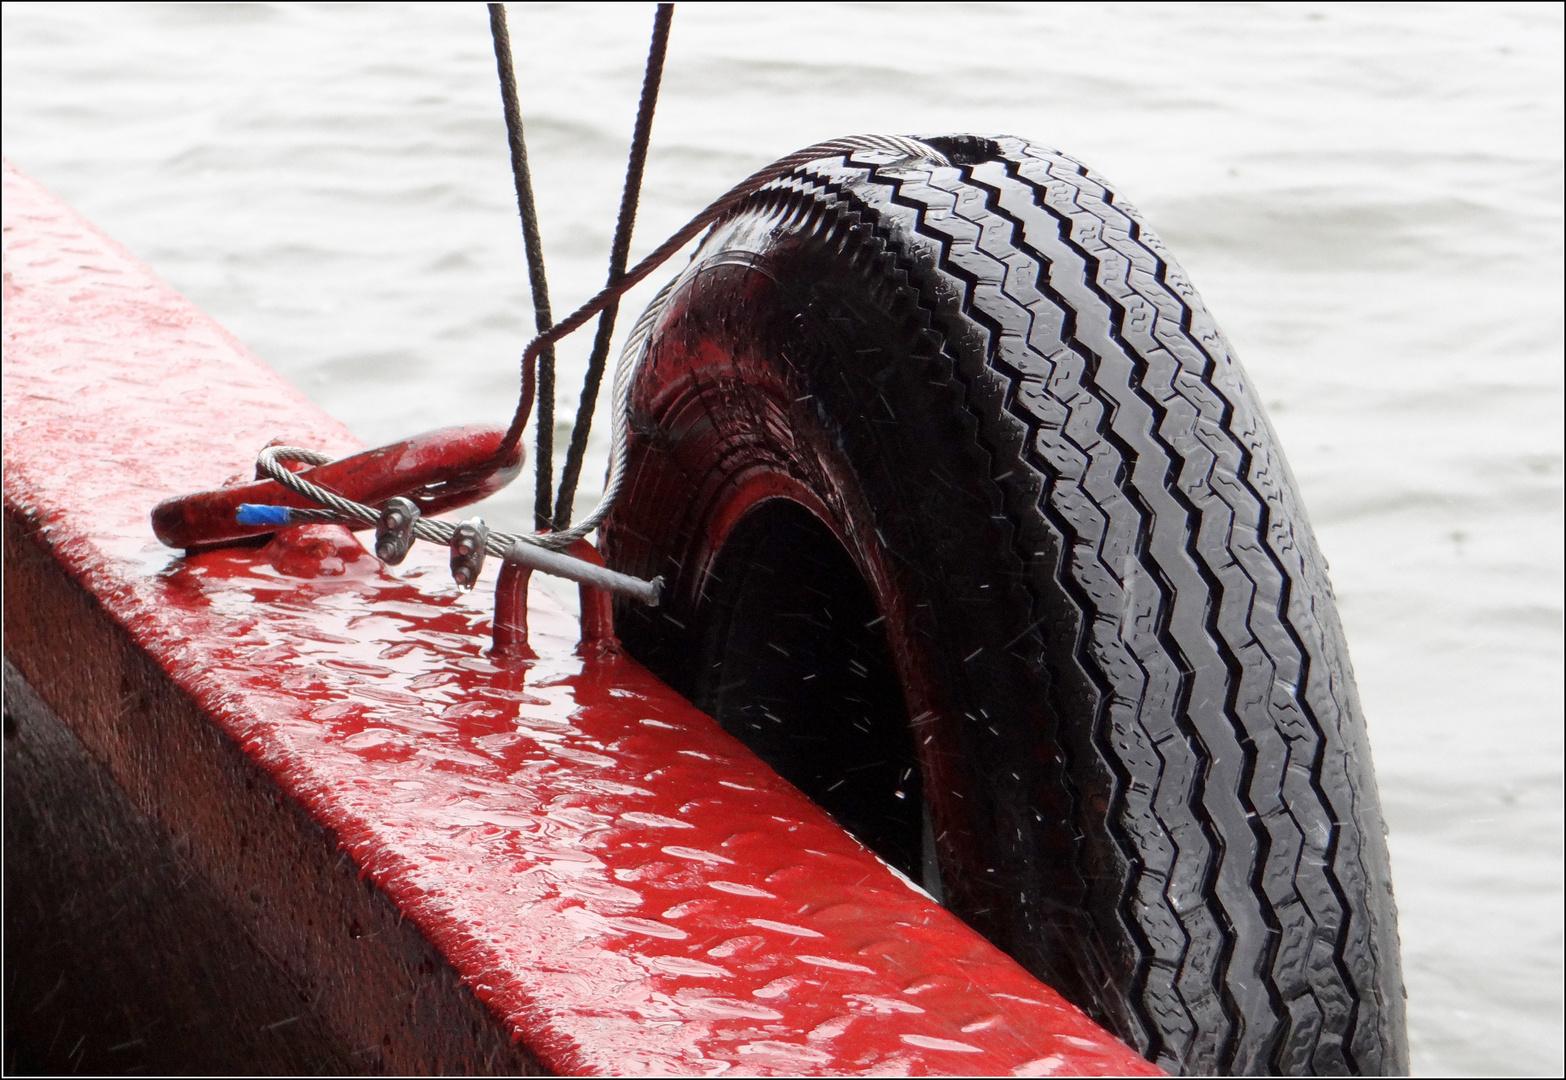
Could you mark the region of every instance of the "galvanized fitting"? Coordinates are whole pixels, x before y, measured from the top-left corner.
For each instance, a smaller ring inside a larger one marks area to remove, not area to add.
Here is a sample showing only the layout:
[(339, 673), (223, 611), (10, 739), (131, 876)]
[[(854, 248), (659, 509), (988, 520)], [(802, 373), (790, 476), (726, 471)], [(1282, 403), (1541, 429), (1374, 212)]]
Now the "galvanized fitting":
[(650, 606), (657, 606), (660, 600), (663, 583), (661, 576), (649, 581), (614, 571), (587, 561), (518, 540), (506, 553), (505, 559), (539, 571), (610, 592), (631, 596)]
[(451, 555), (450, 562), (453, 578), (462, 589), (470, 589), (475, 585), (485, 560), (489, 529), (481, 517), (473, 517), (456, 526), (450, 543)]
[(385, 564), (395, 566), (403, 561), (411, 548), (414, 538), (413, 529), (420, 517), (420, 511), (416, 504), (404, 497), (398, 496), (386, 500), (376, 527), (375, 544), (375, 553)]

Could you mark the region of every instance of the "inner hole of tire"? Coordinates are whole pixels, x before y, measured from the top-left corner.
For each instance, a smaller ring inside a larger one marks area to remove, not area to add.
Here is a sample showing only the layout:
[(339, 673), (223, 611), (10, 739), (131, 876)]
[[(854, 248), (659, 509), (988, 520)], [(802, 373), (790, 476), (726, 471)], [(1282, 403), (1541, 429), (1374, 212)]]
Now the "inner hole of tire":
[(701, 643), (694, 702), (875, 852), (915, 881), (923, 881), (927, 826), (916, 750), (902, 692), (872, 595), (847, 552), (823, 524), (799, 504), (780, 498), (761, 503), (734, 528), (705, 584), (704, 605), (710, 613)]

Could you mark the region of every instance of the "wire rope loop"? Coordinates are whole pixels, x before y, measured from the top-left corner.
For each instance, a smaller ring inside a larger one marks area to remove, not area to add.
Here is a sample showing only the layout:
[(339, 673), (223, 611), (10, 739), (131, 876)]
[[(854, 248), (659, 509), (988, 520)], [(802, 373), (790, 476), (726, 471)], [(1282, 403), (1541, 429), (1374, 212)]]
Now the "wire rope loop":
[(576, 330), (646, 277), (705, 228), (729, 212), (746, 197), (811, 161), (868, 150), (894, 153), (906, 158), (927, 160), (937, 165), (950, 165), (948, 159), (936, 149), (909, 137), (890, 135), (859, 135), (839, 138), (816, 144), (781, 158), (746, 178), (692, 219), (639, 263), (565, 318), (531, 340), (522, 356), (522, 388), (512, 422), (502, 445), (502, 453), (515, 447), (531, 414), (536, 392), (537, 363), (543, 351)]
[[(318, 485), (284, 467), (282, 461), (302, 461), (316, 466), (331, 463), (334, 459), (317, 451), (291, 446), (269, 446), (260, 451), (257, 458), (258, 471), (297, 494), (326, 508), (341, 519), (374, 525), (379, 523), (382, 510), (347, 498)], [(540, 541), (555, 534), (513, 534), (490, 532), (484, 549), (490, 554), (503, 558), (516, 541), (554, 549), (565, 545), (571, 541), (545, 543)], [(429, 542), (449, 546), (457, 528), (452, 523), (420, 517), (412, 526), (412, 535)]]
[[(820, 158), (868, 150), (894, 153), (946, 166), (948, 160), (935, 149), (906, 136), (861, 135), (829, 140), (790, 154), (749, 177), (701, 212), (647, 258), (529, 346), (529, 354), (550, 334), (555, 341), (585, 324), (598, 309), (613, 301), (676, 252), (699, 231), (736, 207), (741, 201), (803, 165)], [(637, 321), (622, 348), (613, 383), (610, 471), (601, 500), (588, 515), (566, 528), (536, 537), (538, 545), (558, 550), (589, 534), (606, 518), (624, 482), (631, 389), (657, 321), (662, 315), (679, 277), (663, 286)]]
[[(411, 536), (451, 548), (453, 577), (463, 589), (474, 586), (487, 554), (580, 582), (586, 585), (632, 596), (655, 607), (659, 602), (663, 579), (648, 581), (616, 572), (562, 551), (581, 537), (561, 534), (510, 534), (489, 530), (480, 517), (457, 524), (418, 517), (415, 505), (405, 499), (393, 497), (388, 504), (406, 503), (408, 521), (399, 529), (402, 551), (386, 561), (397, 564), (406, 553), (406, 540)], [(342, 496), (289, 471), (282, 462), (301, 461), (316, 465), (328, 464), (332, 459), (317, 452), (293, 446), (270, 446), (258, 453), (257, 471), (301, 496), (328, 508), (324, 511), (291, 511), (283, 522), (296, 515), (302, 520), (341, 523), (356, 521), (381, 526), (385, 507), (377, 509)], [(529, 556), (528, 548), (545, 549)]]
[[(643, 260), (567, 318), (534, 339), (524, 353), (524, 390), (513, 424), (498, 454), (514, 447), (531, 401), (531, 364), (543, 348), (584, 325), (597, 312), (647, 276), (700, 231), (733, 209), (744, 199), (813, 160), (867, 150), (888, 152), (941, 165), (950, 164), (942, 153), (916, 140), (904, 136), (862, 135), (829, 140), (795, 152), (752, 174), (708, 207)], [(631, 390), (657, 322), (681, 278), (677, 277), (663, 286), (637, 321), (622, 348), (613, 383), (610, 467), (605, 489), (597, 505), (584, 518), (559, 531), (515, 534), (489, 532), (484, 550), (502, 559), (518, 543), (557, 552), (586, 537), (605, 520), (624, 484)], [(274, 446), (263, 449), (257, 459), (258, 472), (347, 520), (375, 525), (382, 511), (344, 497), (307, 480), (280, 464), (285, 461), (299, 461), (314, 465), (329, 463), (330, 457), (300, 447)], [(452, 524), (422, 517), (412, 526), (413, 536), (449, 547), (455, 528)]]
[(379, 514), (365, 505), (346, 498), (306, 479), (283, 466), (282, 462), (295, 461), (315, 465), (329, 464), (332, 460), (329, 456), (303, 448), (290, 446), (269, 446), (260, 451), (257, 458), (257, 471), (299, 495), (325, 506), (347, 518), (373, 523), (378, 520)]

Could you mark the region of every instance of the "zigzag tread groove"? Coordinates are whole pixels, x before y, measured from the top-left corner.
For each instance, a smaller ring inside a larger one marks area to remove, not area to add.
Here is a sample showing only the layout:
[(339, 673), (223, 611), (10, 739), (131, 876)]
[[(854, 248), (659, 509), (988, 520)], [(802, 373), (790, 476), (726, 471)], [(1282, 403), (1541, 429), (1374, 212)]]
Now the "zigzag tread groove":
[[(1134, 211), (1080, 163), (1017, 140), (1000, 140), (988, 159), (933, 169), (861, 154), (805, 168), (765, 189), (737, 212), (773, 213), (779, 230), (811, 230), (864, 274), (913, 299), (951, 364), (944, 375), (969, 418), (964, 428), (991, 466), (977, 500), (1005, 508), (1011, 553), (1034, 595), (1026, 631), (1007, 645), (1039, 665), (1041, 693), (1064, 704), (1068, 687), (1091, 688), (1095, 703), (1059, 748), (1061, 769), (1076, 778), (1070, 807), (1087, 822), (1096, 778), (1106, 780), (1105, 808), (1071, 850), (1083, 888), (1103, 894), (1090, 959), (1124, 979), (1120, 1006), (1100, 1005), (1126, 1036), (1173, 1071), (1380, 1071), (1405, 1067), (1391, 902), (1376, 903), (1388, 875), (1363, 728), (1323, 565), (1267, 420), (1201, 300)], [(1065, 607), (1077, 613), (1046, 629), (1035, 616)], [(1101, 879), (1109, 847), (1121, 876)]]
[[(1243, 590), (1250, 593), (1251, 601), (1244, 605), (1247, 615), (1238, 628), (1244, 632), (1224, 634), (1219, 622), (1229, 622), (1232, 628), (1237, 621), (1232, 612), (1226, 620), (1220, 610), (1213, 611), (1204, 628), (1210, 640), (1217, 648), (1232, 674), (1238, 671), (1242, 684), (1247, 670), (1256, 668), (1255, 662), (1247, 664), (1241, 658), (1241, 651), (1248, 646), (1259, 646), (1266, 666), (1264, 685), (1276, 685), (1275, 669), (1277, 661), (1272, 653), (1289, 651), (1274, 644), (1270, 649), (1262, 644), (1262, 635), (1251, 633), (1252, 611), (1264, 618), (1268, 607), (1262, 598), (1269, 593), (1279, 597), (1279, 590), (1266, 588), (1267, 582), (1258, 580), (1272, 575), (1279, 585), (1289, 575), (1276, 557), (1268, 558), (1264, 567), (1253, 570), (1255, 560), (1247, 557), (1256, 550), (1232, 550), (1227, 543), (1216, 549), (1228, 556), (1223, 565), (1215, 566), (1197, 550), (1202, 540), (1197, 530), (1187, 530), (1186, 554), (1204, 570), (1211, 591), (1221, 597), (1230, 591), (1218, 583), (1216, 574), (1225, 569), (1236, 569), (1244, 582)], [(1268, 722), (1255, 725), (1256, 731), (1249, 731), (1241, 721), (1233, 704), (1239, 697), (1243, 687), (1236, 684), (1230, 688), (1228, 713), (1234, 718), (1235, 736), (1247, 764), (1236, 792), (1244, 805), (1248, 816), (1254, 820), (1259, 816), (1246, 790), (1254, 785), (1260, 786), (1259, 800), (1282, 807), (1282, 815), (1290, 820), (1292, 836), (1277, 837), (1284, 856), (1299, 849), (1299, 839), (1312, 822), (1295, 820), (1305, 809), (1302, 793), (1296, 793), (1294, 797), (1284, 801), (1276, 789), (1269, 791), (1258, 782), (1254, 766), (1255, 754), (1254, 736), (1277, 738), (1277, 726), (1270, 717), (1265, 718)], [(1206, 382), (1217, 363), (1211, 356), (1211, 348), (1191, 339), (1188, 334), (1193, 304), (1199, 304), (1191, 290), (1171, 288), (1166, 282), (1170, 261), (1150, 244), (1140, 244), (1140, 223), (1130, 214), (1126, 214), (1128, 227), (1124, 234), (1114, 234), (1117, 240), (1128, 240), (1137, 246), (1139, 251), (1152, 259), (1155, 268), (1149, 277), (1162, 296), (1175, 301), (1179, 309), (1174, 318), (1187, 347), (1194, 346), (1194, 353), (1206, 361), (1207, 369), (1197, 373), (1201, 381), (1195, 384), (1198, 391), (1206, 389)], [(1258, 901), (1267, 907), (1267, 930), (1272, 937), (1281, 938), (1281, 920), (1275, 910), (1279, 902), (1286, 904), (1291, 898), (1287, 893), (1276, 899), (1269, 891), (1267, 878), (1272, 877), (1275, 890), (1278, 874), (1267, 872), (1268, 853), (1273, 846), (1273, 836), (1259, 822), (1251, 827), (1257, 840), (1257, 856), (1253, 861), (1254, 872), (1249, 875), (1249, 884)], [(1225, 400), (1216, 424), (1216, 430), (1230, 437), (1229, 448), (1239, 453), (1240, 465), (1229, 473), (1241, 482), (1256, 503), (1266, 504), (1266, 495), (1249, 486), (1244, 469), (1252, 455), (1250, 451), (1233, 433), (1232, 424), (1236, 410), (1232, 401)], [(1362, 989), (1341, 961), (1341, 956), (1349, 946), (1348, 934), (1339, 935), (1335, 953), (1339, 956), (1340, 986), (1331, 990), (1348, 991), (1351, 995)], [(1285, 625), (1282, 629), (1287, 638), (1287, 645), (1293, 646), (1294, 657), (1283, 656), (1285, 664), (1293, 658), (1297, 669), (1308, 662), (1306, 647), (1293, 627)], [(1351, 817), (1353, 813), (1342, 815), (1333, 806), (1319, 779), (1312, 786), (1312, 795), (1321, 800), (1322, 807), (1335, 827), (1340, 817)], [(1317, 739), (1323, 738), (1322, 730), (1307, 702), (1279, 702), (1284, 710), (1292, 709), (1303, 712)], [(1337, 915), (1341, 920), (1351, 906), (1343, 895), (1341, 888), (1334, 879), (1328, 887), (1340, 904), (1338, 913), (1317, 912), (1318, 917)], [(1278, 941), (1268, 942), (1265, 937), (1258, 945), (1273, 959), (1264, 966), (1270, 969), (1277, 967)], [(1171, 394), (1190, 398), (1191, 383), (1179, 388), (1172, 377), (1166, 384)], [(943, 252), (942, 264), (951, 269), (950, 237), (940, 236)], [(1275, 1006), (1282, 1005), (1283, 995), (1277, 987), (1269, 986), (1269, 994)], [(1207, 411), (1204, 407), (1211, 402), (1210, 396), (1207, 401), (1191, 402), (1199, 416)], [(1187, 510), (1204, 522), (1209, 515), (1200, 513), (1195, 505), (1187, 502)], [(1211, 483), (1200, 484), (1222, 502), (1226, 501)], [(1179, 457), (1171, 441), (1162, 439), (1171, 459)], [(1295, 988), (1295, 997), (1301, 992), (1314, 996), (1317, 992), (1312, 986)], [(1329, 877), (1333, 876), (1332, 859), (1329, 855), (1322, 862)], [(1010, 302), (1020, 307), (1028, 306), (1022, 297), (1007, 296)], [(1287, 611), (1279, 611), (1283, 599), (1280, 595), (1278, 604), (1271, 605), (1273, 610), (1286, 617)], [(1142, 299), (1146, 299), (1147, 287), (1144, 283), (1136, 292)], [(1108, 304), (1114, 303), (1110, 295), (1099, 290), (1101, 298)], [(1230, 505), (1231, 517), (1237, 516), (1241, 508)], [(1287, 1040), (1277, 1040), (1277, 1047), (1281, 1054)], [(1352, 1065), (1352, 1062), (1319, 1062), (1323, 1064)], [(1110, 204), (1113, 197), (1105, 190), (1105, 203)], [(1231, 520), (1227, 533), (1233, 537), (1234, 527)], [(1016, 394), (1008, 398), (1008, 405), (1014, 406)], [(1007, 261), (991, 252), (991, 257), (1000, 262)], [(1269, 1065), (1283, 1064), (1282, 1060), (1270, 1060)], [(1312, 771), (1319, 778), (1320, 768), (1318, 764)], [(1287, 891), (1297, 896), (1300, 890), (1291, 888)], [(1291, 861), (1298, 867), (1303, 863), (1297, 858)], [(1185, 375), (1186, 371), (1177, 369), (1176, 375)], [(1215, 550), (1215, 545), (1207, 543), (1206, 548)], [(1305, 866), (1315, 865), (1308, 860), (1303, 860)], [(997, 209), (992, 202), (987, 210)], [(1106, 237), (1108, 229), (1098, 234)], [(1163, 414), (1166, 418), (1169, 414), (1166, 407)], [(968, 279), (972, 280), (972, 274), (964, 274)], [(1282, 771), (1286, 776), (1289, 771), (1286, 767)], [(1213, 429), (1209, 428), (1207, 434), (1213, 434)], [(1126, 283), (1131, 284), (1129, 274)], [(1199, 486), (1187, 483), (1188, 487)]]
[[(1146, 831), (1150, 828), (1165, 837), (1170, 837), (1169, 812), (1156, 809), (1163, 782), (1171, 771), (1188, 777), (1197, 775), (1202, 767), (1199, 753), (1193, 761), (1189, 754), (1179, 754), (1183, 761), (1169, 762), (1168, 752), (1188, 746), (1188, 740), (1175, 736), (1172, 730), (1161, 736), (1155, 732), (1145, 733), (1159, 759), (1151, 775), (1139, 774), (1127, 756), (1128, 746), (1117, 753), (1112, 747), (1117, 737), (1123, 745), (1136, 725), (1131, 715), (1114, 716), (1125, 709), (1114, 705), (1113, 698), (1145, 697), (1149, 683), (1157, 679), (1167, 686), (1178, 681), (1179, 660), (1171, 655), (1166, 641), (1152, 651), (1132, 649), (1122, 622), (1109, 648), (1124, 649), (1123, 671), (1133, 671), (1134, 686), (1127, 688), (1124, 675), (1111, 690), (1111, 726), (1117, 729), (1112, 736), (1100, 729), (1100, 743), (1122, 777), (1123, 787), (1119, 797), (1127, 804), (1122, 813), (1126, 819), (1140, 821), (1141, 841), (1134, 841), (1126, 856), (1145, 867), (1127, 887), (1121, 900), (1128, 921), (1137, 921), (1130, 909), (1139, 892), (1144, 906), (1148, 898), (1147, 885), (1154, 887), (1161, 902), (1167, 904), (1167, 891), (1159, 882), (1168, 882), (1172, 868), (1166, 866), (1160, 871), (1145, 866), (1149, 852)], [(1096, 561), (1109, 588), (1094, 606), (1100, 610), (1126, 607), (1126, 567), (1133, 558), (1137, 567), (1144, 564), (1143, 544), (1148, 533), (1147, 522), (1154, 516), (1150, 507), (1116, 483), (1106, 491), (1111, 507), (1084, 485), (1079, 492), (1108, 518), (1130, 518), (1130, 524), (1119, 531), (1130, 541), (1131, 549), (1107, 554), (1100, 546)], [(1169, 956), (1166, 950), (1154, 950), (1153, 962), (1141, 968), (1137, 996), (1149, 997), (1149, 981), (1155, 971), (1181, 965), (1194, 940), (1212, 936), (1214, 929), (1210, 915), (1192, 922), (1201, 912), (1180, 913), (1171, 906), (1168, 910), (1174, 921), (1184, 927), (1177, 955)], [(950, 253), (952, 241), (962, 242), (954, 233), (962, 232), (959, 222), (973, 225), (972, 217), (952, 206), (949, 217), (935, 223), (926, 209), (920, 216), (919, 230), (937, 235), (948, 244), (942, 266), (971, 282), (980, 275), (972, 268), (961, 267)], [(1185, 1010), (1191, 1022), (1177, 1026), (1198, 1032), (1211, 1030), (1213, 1025), (1190, 1015), (1191, 1002), (1181, 1001), (1169, 986), (1162, 993), (1154, 991), (1144, 1005), (1146, 1013), (1166, 1016), (1175, 1009)], [(1097, 428), (1102, 444), (1114, 449), (1117, 474), (1134, 455), (1109, 422)], [(993, 292), (972, 298), (966, 308), (970, 317), (981, 316), (982, 307), (1005, 301)], [(1116, 406), (1085, 381), (1081, 387), (1101, 402), (1100, 416), (1114, 417)], [(1091, 366), (1102, 358), (1081, 343), (1076, 334), (1063, 343), (1086, 356)], [(1159, 1054), (1171, 1053), (1178, 1059), (1191, 1055), (1187, 1047), (1161, 1047), (1162, 1039), (1156, 1039), (1150, 1049)], [(916, 204), (929, 202), (909, 193), (907, 184), (902, 185), (901, 199)], [(991, 364), (1006, 351), (1004, 347), (990, 349)], [(1094, 656), (1091, 650), (1079, 657), (1079, 662), (1091, 665)], [(1191, 851), (1191, 843), (1172, 844), (1177, 856), (1181, 848)], [(1142, 788), (1151, 788), (1150, 797), (1144, 802), (1139, 797)], [(1073, 310), (1079, 322), (1082, 311), (1067, 303), (1066, 310)], [(1156, 1031), (1169, 1029), (1167, 1018), (1164, 1023), (1151, 1028)], [(1121, 567), (1112, 566), (1118, 553)], [(1177, 821), (1171, 828), (1177, 832), (1181, 827)], [(1107, 644), (1101, 638), (1097, 652)], [(1095, 618), (1094, 624), (1103, 627), (1103, 621)], [(1134, 577), (1129, 587), (1136, 588)], [(969, 240), (977, 247), (976, 237)]]
[[(1163, 451), (1166, 468), (1154, 483), (1167, 484), (1169, 467), (1180, 458), (1173, 439), (1165, 434), (1176, 418), (1176, 410), (1183, 399), (1172, 389), (1173, 375), (1164, 381), (1172, 392), (1162, 397), (1147, 391), (1155, 363), (1147, 354), (1155, 350), (1135, 349), (1127, 339), (1126, 326), (1133, 321), (1124, 298), (1111, 296), (1103, 281), (1114, 272), (1105, 273), (1106, 263), (1091, 256), (1085, 247), (1097, 239), (1102, 249), (1105, 231), (1098, 228), (1087, 238), (1075, 234), (1071, 217), (1051, 208), (1060, 226), (1057, 233), (1079, 260), (1077, 274), (1083, 277), (1109, 313), (1108, 341), (1100, 344), (1106, 351), (1117, 346), (1141, 366), (1127, 388), (1146, 402), (1156, 421), (1146, 426), (1143, 443), (1155, 443)], [(1198, 549), (1198, 529), (1192, 527), (1192, 520), (1203, 521), (1192, 499), (1195, 493), (1180, 487), (1168, 489), (1186, 515), (1176, 522), (1166, 515), (1155, 520), (1155, 528), (1167, 535), (1184, 532), (1183, 557), (1201, 578), (1206, 591), (1207, 618), (1200, 621), (1200, 631), (1193, 625), (1187, 625), (1182, 652), (1189, 656), (1192, 650), (1210, 646), (1212, 658), (1231, 679), (1243, 666), (1214, 626), (1212, 597), (1218, 597), (1220, 607), (1230, 591), (1219, 583), (1217, 569), (1209, 564)], [(1224, 912), (1231, 931), (1227, 942), (1230, 955), (1225, 956), (1221, 966), (1228, 969), (1236, 949), (1249, 943), (1249, 948), (1265, 950), (1270, 943), (1266, 931), (1276, 927), (1276, 919), (1267, 908), (1267, 899), (1257, 887), (1256, 873), (1235, 875), (1231, 870), (1230, 876), (1245, 877), (1253, 894), (1235, 896), (1225, 903)], [(1216, 797), (1223, 800), (1231, 790), (1239, 799), (1240, 809), (1253, 823), (1252, 831), (1257, 841), (1257, 853), (1236, 852), (1233, 843), (1239, 822), (1231, 821), (1224, 835), (1230, 840), (1224, 852), (1226, 859), (1239, 857), (1242, 868), (1259, 866), (1268, 841), (1256, 823), (1255, 809), (1245, 796), (1246, 778), (1252, 770), (1254, 755), (1246, 751), (1246, 743), (1241, 740), (1237, 776), (1232, 775)], [(1258, 903), (1268, 926), (1263, 931), (1253, 926), (1248, 933), (1233, 932), (1239, 922), (1234, 913), (1247, 914)], [(1002, 187), (1012, 178), (986, 176), (982, 181), (976, 176), (973, 181), (991, 188), (1003, 213)], [(1232, 707), (1238, 688), (1231, 683), (1221, 715), (1235, 728), (1241, 726)], [(1274, 1017), (1266, 1014), (1243, 1017), (1245, 1028), (1269, 1027)], [(1226, 732), (1220, 730), (1208, 737), (1217, 739), (1215, 753), (1232, 760), (1238, 755), (1223, 752)], [(1219, 1055), (1232, 1063), (1234, 1056), (1232, 1040)], [(1053, 259), (1048, 259), (1053, 274), (1064, 260), (1058, 251)], [(1201, 802), (1211, 805), (1214, 796), (1210, 787), (1201, 795)], [(1128, 268), (1123, 266), (1114, 281), (1129, 280)], [(1178, 592), (1189, 600), (1194, 589), (1188, 584)], [(1192, 418), (1185, 418), (1185, 427), (1191, 427)], [(1026, 224), (1013, 213), (1020, 226)]]
[[(1271, 569), (1277, 574), (1278, 584), (1273, 593), (1279, 597), (1275, 604), (1255, 603), (1248, 627), (1256, 631), (1258, 621), (1273, 621), (1272, 634), (1256, 634), (1259, 641), (1281, 633), (1286, 640), (1282, 647), (1276, 644), (1267, 649), (1271, 662), (1295, 663), (1303, 676), (1315, 658), (1303, 638), (1320, 630), (1315, 624), (1300, 628), (1287, 609), (1286, 597), (1291, 593), (1290, 581), (1293, 577), (1273, 550), (1263, 548)], [(1340, 822), (1356, 820), (1357, 790), (1353, 784), (1337, 785), (1337, 794), (1346, 796), (1347, 808), (1338, 803), (1329, 787), (1321, 781), (1321, 755), (1330, 749), (1332, 731), (1339, 726), (1326, 727), (1319, 721), (1310, 702), (1302, 694), (1296, 702), (1286, 702), (1284, 708), (1294, 707), (1303, 713), (1314, 734), (1311, 758), (1311, 773), (1315, 781), (1309, 793), (1326, 815), (1329, 834), (1336, 840)], [(1233, 418), (1247, 415), (1254, 425), (1260, 411), (1239, 377), (1226, 381), (1213, 379), (1214, 385), (1228, 400), (1230, 408), (1222, 429), (1233, 435), (1234, 443), (1247, 463), (1253, 457), (1248, 442), (1258, 443), (1268, 458), (1276, 455), (1275, 442), (1268, 428), (1265, 438), (1248, 440), (1235, 428)], [(1333, 925), (1349, 918), (1351, 906), (1336, 876), (1334, 853), (1325, 850), (1319, 860), (1300, 860), (1295, 863), (1307, 873), (1319, 866), (1326, 879), (1323, 886), (1333, 895), (1335, 910), (1314, 912), (1317, 924)], [(1247, 471), (1242, 467), (1235, 474), (1242, 484), (1249, 487), (1261, 517), (1259, 523), (1265, 536), (1265, 520), (1284, 498), (1292, 494), (1293, 485), (1280, 461), (1278, 468), (1265, 470), (1263, 475), (1268, 478), (1279, 473), (1285, 474), (1285, 482), (1277, 485), (1247, 485)], [(1320, 990), (1329, 995), (1342, 987), (1357, 992), (1369, 989), (1352, 975), (1343, 957), (1351, 944), (1350, 934), (1338, 933), (1334, 950), (1334, 962), (1338, 970), (1340, 987), (1326, 986)], [(1210, 344), (1192, 340), (1215, 367), (1223, 363), (1234, 376), (1238, 375), (1225, 342), (1214, 326), (1207, 336), (1223, 351), (1219, 352)], [(1182, 317), (1183, 325), (1198, 313), (1211, 324), (1193, 291), (1187, 286), (1177, 291), (1176, 296), (1189, 313)], [(1301, 544), (1290, 524), (1290, 546), (1301, 552), (1301, 562), (1307, 564), (1319, 559), (1307, 532)], [(1119, 212), (1128, 227), (1125, 234), (1135, 241), (1142, 229), (1134, 211), (1121, 207)], [(1306, 793), (1297, 791), (1293, 797), (1285, 800), (1291, 817), (1307, 809)], [(1167, 270), (1172, 264), (1156, 242), (1139, 245)], [(1050, 169), (1051, 179), (1058, 179), (1063, 171), (1068, 177), (1090, 178), (1087, 170), (1073, 162), (1070, 169)], [(1113, 193), (1096, 178), (1091, 178), (1106, 208), (1114, 205)], [(1354, 1063), (1330, 1060), (1317, 1063), (1331, 1070), (1349, 1067)], [(1247, 563), (1245, 550), (1231, 551), (1243, 567)], [(1356, 1008), (1350, 1007), (1347, 1028), (1353, 1030)], [(1302, 521), (1304, 516), (1284, 513), (1284, 519), (1291, 522)], [(1343, 707), (1333, 694), (1332, 713), (1340, 713)], [(1317, 823), (1301, 821), (1298, 828), (1303, 833)], [(1303, 891), (1296, 886), (1296, 893), (1316, 891), (1307, 886)], [(1296, 687), (1308, 681), (1302, 677), (1295, 681)], [(1285, 718), (1271, 717), (1281, 726)], [(1308, 992), (1318, 997), (1317, 989), (1309, 988)], [(1119, 235), (1105, 230), (1104, 237)], [(1267, 590), (1258, 590), (1259, 601)], [(1175, 275), (1183, 281), (1183, 275), (1176, 270)], [(1267, 427), (1262, 418), (1259, 426)]]

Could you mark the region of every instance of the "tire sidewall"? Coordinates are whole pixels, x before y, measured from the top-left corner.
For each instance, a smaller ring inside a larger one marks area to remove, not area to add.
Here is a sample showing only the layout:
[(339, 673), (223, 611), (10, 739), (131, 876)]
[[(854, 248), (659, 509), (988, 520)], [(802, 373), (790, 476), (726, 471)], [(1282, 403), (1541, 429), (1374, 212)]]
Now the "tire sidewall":
[[(789, 498), (826, 526), (847, 551), (876, 600), (917, 740), (924, 791), (939, 852), (945, 903), (1003, 948), (1070, 994), (1083, 973), (1112, 967), (1083, 944), (1104, 940), (1081, 919), (1089, 900), (1075, 868), (1108, 807), (1108, 779), (1067, 778), (1047, 674), (1041, 662), (1044, 626), (1072, 624), (1075, 612), (1045, 613), (1028, 589), (1019, 544), (1032, 542), (1009, 518), (993, 467), (953, 386), (954, 368), (984, 364), (975, 335), (961, 323), (933, 326), (927, 298), (876, 263), (845, 252), (865, 223), (779, 220), (759, 211), (718, 227), (702, 246), (671, 298), (633, 392), (627, 493), (605, 526), (605, 551), (616, 566), (669, 580), (661, 613), (620, 610), (621, 635), (695, 701), (703, 697), (702, 666), (679, 661), (703, 655), (705, 581), (734, 527), (767, 498)], [(1113, 854), (1105, 844), (1095, 860), (1113, 874)]]

